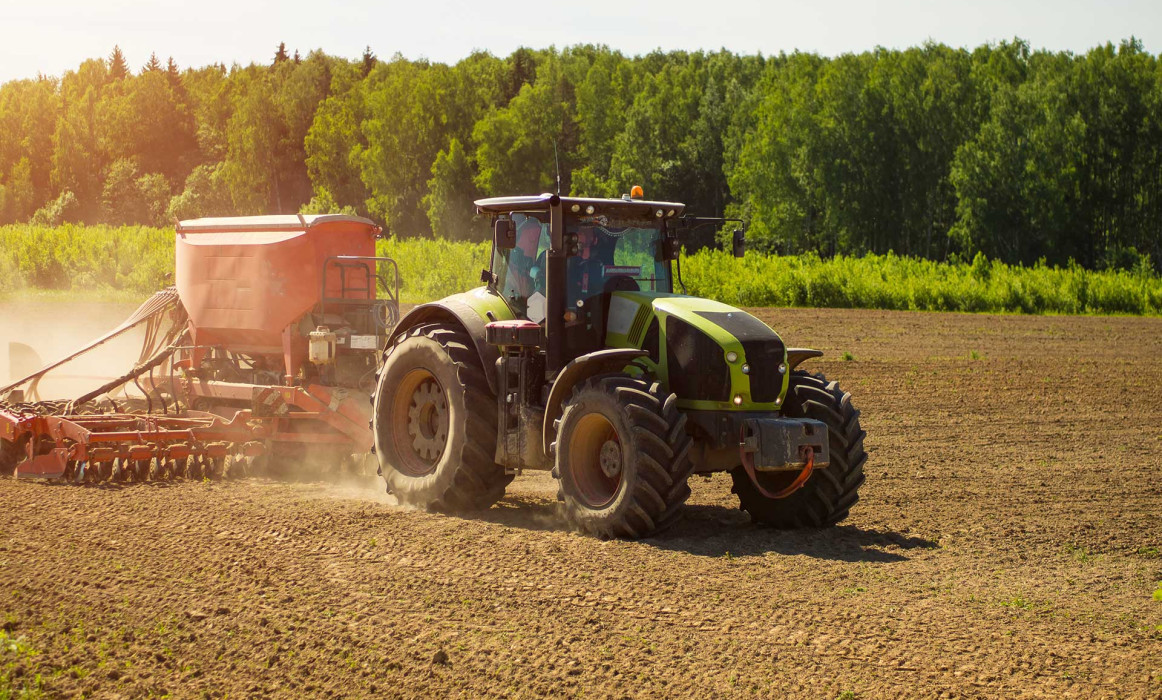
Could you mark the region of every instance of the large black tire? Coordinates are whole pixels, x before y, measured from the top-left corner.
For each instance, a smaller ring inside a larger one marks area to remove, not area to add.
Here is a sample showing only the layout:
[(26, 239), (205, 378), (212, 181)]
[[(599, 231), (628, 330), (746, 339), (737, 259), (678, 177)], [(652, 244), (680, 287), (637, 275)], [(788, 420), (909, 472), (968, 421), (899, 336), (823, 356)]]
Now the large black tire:
[[(741, 466), (732, 470), (733, 490), (739, 497), (741, 509), (748, 512), (754, 521), (782, 528), (815, 528), (833, 525), (845, 519), (858, 499), (858, 490), (865, 480), (864, 467), (867, 459), (863, 444), (866, 433), (860, 428), (860, 412), (853, 407), (850, 394), (841, 390), (836, 382), (828, 382), (822, 374), (812, 374), (796, 369), (791, 375), (783, 412), (785, 416), (811, 418), (825, 423), (828, 427), (830, 466), (815, 471), (803, 487), (784, 499), (768, 499), (760, 493)], [(763, 487), (773, 493), (785, 488), (799, 473), (780, 472), (757, 475)]]
[(555, 461), (553, 474), (558, 478), (559, 498), (565, 518), (582, 531), (602, 537), (642, 538), (673, 525), (690, 493), (687, 481), (693, 469), (689, 454), (692, 442), (685, 429), (686, 416), (677, 409), (677, 396), (662, 393), (660, 384), (618, 374), (594, 377), (578, 385), (565, 405), (552, 450)]
[(501, 498), (513, 477), (494, 461), (497, 436), (497, 407), (471, 339), (460, 328), (442, 324), (430, 324), (414, 328), (397, 336), (384, 361), (375, 392), (373, 428), (376, 452), (388, 492), (394, 494), (400, 503), (439, 512), (461, 512), (488, 508)]

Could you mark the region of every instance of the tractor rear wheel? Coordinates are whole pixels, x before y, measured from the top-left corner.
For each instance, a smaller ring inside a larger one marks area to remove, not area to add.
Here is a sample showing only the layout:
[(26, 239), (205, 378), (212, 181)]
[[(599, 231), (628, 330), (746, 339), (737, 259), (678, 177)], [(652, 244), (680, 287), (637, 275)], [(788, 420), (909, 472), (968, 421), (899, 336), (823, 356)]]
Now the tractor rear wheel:
[(402, 503), (444, 513), (488, 508), (500, 499), (513, 477), (494, 461), (497, 435), (497, 407), (470, 337), (457, 327), (441, 324), (419, 326), (397, 337), (386, 358), (378, 380), (374, 401), (374, 442), (386, 488)]
[[(850, 509), (858, 500), (858, 490), (865, 480), (864, 467), (867, 458), (863, 445), (865, 434), (860, 425), (860, 412), (852, 405), (850, 393), (841, 390), (836, 382), (828, 382), (822, 374), (809, 374), (802, 370), (795, 370), (791, 375), (783, 412), (785, 416), (809, 418), (824, 422), (828, 427), (830, 466), (816, 470), (802, 488), (783, 499), (771, 499), (762, 495), (741, 466), (732, 470), (733, 492), (739, 496), (741, 509), (747, 511), (754, 521), (782, 528), (830, 527), (846, 518)], [(758, 478), (768, 492), (778, 492), (795, 480), (797, 472), (758, 473)]]
[(559, 495), (566, 519), (581, 530), (602, 537), (639, 538), (654, 534), (674, 524), (690, 492), (687, 480), (694, 468), (688, 456), (692, 442), (685, 429), (686, 416), (677, 409), (677, 396), (663, 393), (659, 384), (620, 374), (595, 377), (578, 385), (566, 402), (552, 449), (555, 458), (554, 475), (559, 479)]

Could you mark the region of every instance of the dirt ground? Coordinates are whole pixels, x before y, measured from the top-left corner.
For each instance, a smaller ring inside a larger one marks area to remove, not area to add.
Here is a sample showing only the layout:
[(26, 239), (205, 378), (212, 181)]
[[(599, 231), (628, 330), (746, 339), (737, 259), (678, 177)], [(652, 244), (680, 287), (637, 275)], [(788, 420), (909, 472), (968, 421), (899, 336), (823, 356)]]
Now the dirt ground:
[(738, 509), (726, 476), (697, 480), (684, 522), (664, 536), (637, 542), (601, 541), (564, 530), (554, 515), (554, 489), (547, 474), (519, 477), (499, 506), (470, 519), (394, 508), (376, 489), (350, 484), (238, 482), (82, 487), (0, 480), (0, 692), (40, 688), (46, 696), (302, 697), (735, 697), (875, 698), (882, 697), (1162, 697), (1162, 603), (1152, 596), (1162, 578), (1162, 319), (1033, 317), (772, 309), (757, 312), (793, 345), (815, 346), (829, 354), (813, 364), (853, 392), (868, 434), (868, 479), (849, 521), (828, 530), (783, 532), (755, 527)]

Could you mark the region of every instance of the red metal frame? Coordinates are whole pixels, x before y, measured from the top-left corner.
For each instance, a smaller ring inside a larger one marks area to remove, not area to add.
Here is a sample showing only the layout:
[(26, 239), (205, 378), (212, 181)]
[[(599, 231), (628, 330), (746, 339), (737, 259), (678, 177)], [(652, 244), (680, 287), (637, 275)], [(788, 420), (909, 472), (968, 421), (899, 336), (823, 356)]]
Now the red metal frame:
[[(179, 404), (233, 411), (232, 417), (188, 409), (179, 414), (137, 414), (44, 415), (0, 405), (0, 438), (23, 449), (24, 456), (15, 469), (21, 477), (58, 478), (67, 473), (71, 464), (195, 457), (222, 458), (233, 452), (256, 456), (279, 442), (345, 446), (353, 453), (371, 451), (373, 442), (367, 396), (353, 390), (317, 385), (293, 385), (307, 356), (307, 339), (298, 331), (299, 320), (305, 312), (326, 301), (336, 303), (350, 299), (366, 302), (376, 297), (374, 244), (379, 228), (371, 221), (354, 217), (299, 217), (291, 222), (272, 217), (199, 220), (178, 225), (175, 286), (186, 313), (192, 346), (178, 348), (169, 361), (184, 377), (167, 387)], [(211, 345), (266, 356), (274, 364), (281, 360), (286, 386), (256, 385), (197, 379), (193, 375)], [(326, 276), (327, 263), (373, 260), (365, 286), (353, 288)], [(398, 300), (398, 267), (393, 298)], [(154, 390), (168, 382), (149, 382)]]

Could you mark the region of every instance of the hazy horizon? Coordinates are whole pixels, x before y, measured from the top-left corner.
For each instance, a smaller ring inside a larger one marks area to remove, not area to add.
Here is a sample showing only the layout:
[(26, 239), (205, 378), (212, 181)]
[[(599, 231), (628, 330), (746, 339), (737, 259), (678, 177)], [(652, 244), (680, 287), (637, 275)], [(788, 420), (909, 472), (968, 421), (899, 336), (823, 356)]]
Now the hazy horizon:
[(1162, 5), (1139, 0), (1108, 2), (1073, 0), (1046, 8), (1042, 2), (990, 0), (961, 6), (899, 0), (863, 2), (848, 0), (810, 6), (753, 0), (726, 0), (715, 5), (713, 14), (695, 13), (682, 3), (594, 1), (556, 10), (525, 0), (501, 0), (482, 13), (478, 4), (459, 0), (422, 4), (369, 3), (363, 0), (322, 7), (299, 0), (288, 0), (276, 6), (258, 2), (175, 2), (164, 6), (139, 0), (97, 4), (72, 0), (5, 8), (2, 15), (10, 37), (0, 47), (0, 83), (39, 75), (60, 76), (89, 58), (107, 58), (117, 44), (136, 73), (154, 52), (163, 62), (171, 55), (181, 68), (220, 63), (269, 63), (280, 41), (303, 55), (314, 49), (345, 58), (357, 58), (367, 45), (385, 61), (398, 52), (407, 58), (453, 63), (479, 49), (504, 57), (517, 48), (602, 44), (631, 56), (658, 50), (729, 50), (736, 53), (773, 55), (797, 50), (831, 56), (877, 48), (902, 49), (929, 41), (968, 48), (1019, 37), (1036, 49), (1082, 53), (1094, 47), (1136, 37), (1151, 54), (1162, 48)]

